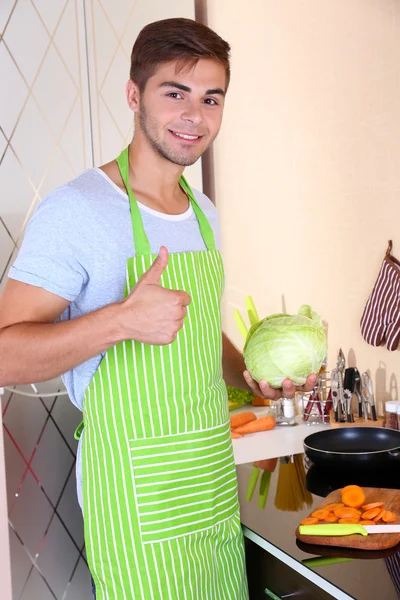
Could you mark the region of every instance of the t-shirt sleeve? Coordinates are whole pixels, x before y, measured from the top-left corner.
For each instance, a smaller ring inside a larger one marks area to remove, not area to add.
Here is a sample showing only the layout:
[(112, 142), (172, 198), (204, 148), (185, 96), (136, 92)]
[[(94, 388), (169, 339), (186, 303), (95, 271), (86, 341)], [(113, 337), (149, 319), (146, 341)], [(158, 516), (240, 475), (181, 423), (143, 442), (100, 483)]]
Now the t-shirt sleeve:
[(11, 279), (42, 288), (71, 302), (81, 293), (89, 280), (92, 267), (92, 231), (89, 210), (86, 205), (86, 201), (79, 193), (67, 186), (63, 186), (51, 194), (40, 203), (28, 224), (20, 251), (8, 275)]

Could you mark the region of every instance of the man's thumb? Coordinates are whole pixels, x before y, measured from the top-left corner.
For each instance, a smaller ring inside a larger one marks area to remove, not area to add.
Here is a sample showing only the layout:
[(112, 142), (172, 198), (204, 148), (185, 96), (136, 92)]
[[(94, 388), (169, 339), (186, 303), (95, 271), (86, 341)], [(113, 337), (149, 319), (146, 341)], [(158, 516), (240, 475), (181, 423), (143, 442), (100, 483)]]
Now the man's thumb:
[(143, 275), (142, 280), (144, 280), (148, 283), (152, 283), (155, 284), (160, 282), (160, 279), (168, 263), (168, 251), (166, 247), (162, 246), (160, 249), (159, 254), (147, 272)]

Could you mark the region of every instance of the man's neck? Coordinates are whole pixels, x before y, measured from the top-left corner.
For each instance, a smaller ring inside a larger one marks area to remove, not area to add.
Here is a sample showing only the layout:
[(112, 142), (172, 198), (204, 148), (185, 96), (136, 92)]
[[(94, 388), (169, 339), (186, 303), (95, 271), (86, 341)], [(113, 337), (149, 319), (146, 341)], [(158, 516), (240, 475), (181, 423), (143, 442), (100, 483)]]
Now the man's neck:
[(132, 188), (138, 191), (143, 191), (149, 196), (166, 200), (175, 198), (180, 189), (179, 186), (179, 180), (185, 168), (175, 164), (158, 155), (149, 145), (146, 141), (142, 140), (140, 135), (135, 135), (129, 148), (129, 177)]
[[(184, 168), (169, 162), (156, 154), (146, 143), (139, 143), (136, 135), (129, 148), (129, 182), (137, 200), (141, 203), (157, 211), (168, 214), (182, 214), (188, 209), (189, 203), (188, 198), (179, 185), (179, 180)], [(104, 172), (121, 190), (125, 191), (125, 187), (115, 160), (100, 167)]]

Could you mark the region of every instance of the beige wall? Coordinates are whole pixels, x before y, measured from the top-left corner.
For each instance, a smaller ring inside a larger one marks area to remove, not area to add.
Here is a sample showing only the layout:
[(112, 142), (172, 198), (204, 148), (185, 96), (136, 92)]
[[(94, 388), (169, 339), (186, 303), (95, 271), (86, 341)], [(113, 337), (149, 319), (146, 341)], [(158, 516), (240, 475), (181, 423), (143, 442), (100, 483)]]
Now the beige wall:
[(361, 371), (370, 368), (381, 399), (387, 396), (392, 373), (400, 380), (400, 354), (368, 346), (362, 339), (359, 327), (361, 314), (378, 272), (389, 238), (394, 239), (394, 254), (400, 258), (400, 51), (400, 3), (396, 0), (234, 0), (208, 0), (208, 23), (231, 43), (233, 75), (227, 101), (224, 127), (215, 146), (216, 196), (221, 216), (227, 283), (224, 308), (225, 327), (236, 343), (241, 344), (232, 315), (233, 307), (243, 307), (243, 295), (252, 294), (262, 315), (282, 311), (295, 312), (302, 303), (310, 303), (329, 323), (329, 357), (331, 366), (340, 346)]

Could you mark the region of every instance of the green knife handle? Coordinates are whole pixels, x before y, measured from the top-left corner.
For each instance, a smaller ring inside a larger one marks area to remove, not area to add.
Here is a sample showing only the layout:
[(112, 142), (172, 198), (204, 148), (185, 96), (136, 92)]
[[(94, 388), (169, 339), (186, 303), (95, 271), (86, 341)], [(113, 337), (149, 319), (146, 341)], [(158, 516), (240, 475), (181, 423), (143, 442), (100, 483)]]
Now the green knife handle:
[(250, 476), (247, 490), (246, 495), (246, 502), (250, 502), (253, 496), (254, 492), (256, 486), (260, 471), (258, 468), (253, 466), (252, 471)]
[(265, 590), (265, 594), (270, 598), (273, 600), (280, 600), (282, 599), (273, 592), (267, 588)]
[(360, 534), (366, 537), (368, 534), (366, 530), (362, 525), (356, 524), (321, 524), (319, 525), (307, 525), (299, 527), (299, 532), (301, 535), (316, 536), (343, 536), (355, 534)]
[(271, 473), (268, 471), (263, 471), (260, 482), (260, 486), (258, 503), (258, 507), (261, 509), (265, 508), (269, 490), (270, 485)]
[(313, 568), (321, 566), (325, 566), (333, 564), (339, 564), (352, 561), (356, 559), (351, 558), (339, 557), (317, 557), (308, 559), (301, 560), (302, 564), (310, 568)]

